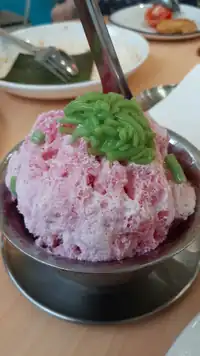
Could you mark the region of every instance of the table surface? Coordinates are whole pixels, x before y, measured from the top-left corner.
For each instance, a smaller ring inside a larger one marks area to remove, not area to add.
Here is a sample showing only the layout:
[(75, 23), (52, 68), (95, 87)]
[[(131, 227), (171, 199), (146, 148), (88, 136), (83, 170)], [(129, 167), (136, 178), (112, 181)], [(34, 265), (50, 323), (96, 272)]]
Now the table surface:
[[(95, 356), (106, 356), (110, 354), (117, 356), (164, 356), (168, 349), (179, 333), (185, 326), (200, 310), (200, 276), (195, 282), (188, 295), (172, 307), (148, 320), (133, 324), (113, 326), (83, 326), (71, 324), (56, 319), (39, 310), (23, 297), (11, 283), (0, 259), (0, 356), (59, 356), (63, 355), (72, 356)], [(186, 42), (164, 43), (150, 42), (150, 56), (140, 69), (129, 79), (130, 88), (135, 94), (147, 88), (161, 84), (178, 83), (192, 67), (200, 61), (195, 52), (200, 44), (199, 40)], [(23, 99), (8, 95), (0, 91), (0, 153), (1, 157), (16, 143), (21, 140), (31, 127), (38, 113), (52, 109), (63, 107), (67, 102), (46, 102)]]

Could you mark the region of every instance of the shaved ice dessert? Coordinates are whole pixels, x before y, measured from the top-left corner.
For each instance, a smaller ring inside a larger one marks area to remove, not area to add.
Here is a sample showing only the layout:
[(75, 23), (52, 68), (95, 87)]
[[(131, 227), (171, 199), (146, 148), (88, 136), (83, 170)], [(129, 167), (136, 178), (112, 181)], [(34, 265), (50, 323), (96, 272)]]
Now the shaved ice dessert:
[(135, 100), (127, 100), (118, 94), (89, 93), (71, 102), (64, 110), (52, 111), (39, 115), (31, 131), (18, 150), (13, 153), (8, 165), (6, 177), (6, 184), (17, 204), (17, 209), (23, 216), (25, 225), (35, 240), (35, 244), (52, 254), (68, 258), (94, 262), (99, 261), (121, 260), (128, 257), (145, 254), (157, 248), (167, 237), (170, 227), (175, 220), (185, 220), (194, 213), (196, 201), (195, 190), (187, 180), (181, 166), (173, 154), (168, 154), (169, 139), (167, 130), (145, 116)]

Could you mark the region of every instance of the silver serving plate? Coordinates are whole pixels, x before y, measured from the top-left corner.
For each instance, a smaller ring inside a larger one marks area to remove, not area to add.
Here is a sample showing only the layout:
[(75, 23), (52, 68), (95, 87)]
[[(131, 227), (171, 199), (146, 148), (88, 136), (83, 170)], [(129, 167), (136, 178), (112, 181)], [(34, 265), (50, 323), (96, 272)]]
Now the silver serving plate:
[[(1, 220), (4, 239), (2, 250), (4, 263), (12, 280), (20, 291), (33, 303), (49, 313), (63, 319), (79, 322), (90, 323), (101, 323), (120, 322), (130, 320), (136, 320), (145, 316), (161, 310), (182, 296), (196, 278), (199, 268), (199, 243), (198, 239), (200, 230), (200, 152), (186, 140), (170, 131), (170, 151), (174, 152), (182, 164), (189, 179), (196, 187), (197, 201), (195, 213), (185, 224), (181, 224), (181, 228), (173, 230), (166, 242), (148, 255), (121, 261), (94, 263), (82, 262), (51, 256), (41, 249), (36, 247), (33, 240), (20, 219), (16, 208), (12, 207), (7, 199), (7, 191), (4, 184), (4, 180), (7, 164), (13, 152), (17, 149), (19, 145), (14, 148), (5, 158), (0, 165), (1, 197)], [(141, 102), (144, 110), (150, 109), (153, 105), (167, 96), (175, 86), (162, 86), (144, 91), (137, 99)], [(38, 285), (45, 285), (45, 288), (38, 288)], [(148, 303), (145, 299), (148, 294)]]
[[(197, 205), (195, 214), (191, 226), (184, 230), (178, 239), (174, 238), (164, 244), (145, 256), (134, 258), (126, 259), (120, 262), (116, 262), (93, 263), (76, 261), (50, 255), (40, 248), (35, 246), (34, 240), (29, 235), (23, 224), (19, 219), (19, 215), (17, 209), (13, 209), (13, 205), (10, 206), (7, 200), (6, 190), (4, 184), (4, 180), (7, 164), (13, 152), (18, 148), (20, 144), (13, 148), (3, 160), (0, 167), (0, 176), (2, 187), (2, 192), (3, 232), (6, 238), (18, 249), (29, 256), (40, 262), (59, 269), (74, 273), (89, 274), (109, 274), (129, 272), (134, 272), (161, 262), (171, 257), (184, 249), (197, 237), (200, 227), (200, 190), (199, 186), (200, 180), (200, 153), (195, 147), (186, 140), (169, 130), (170, 140), (170, 150), (177, 155), (181, 163), (190, 178), (196, 186), (197, 194)], [(146, 109), (152, 106), (153, 102), (157, 102), (166, 96), (173, 87), (168, 86), (164, 87), (160, 87), (145, 91), (140, 97)]]

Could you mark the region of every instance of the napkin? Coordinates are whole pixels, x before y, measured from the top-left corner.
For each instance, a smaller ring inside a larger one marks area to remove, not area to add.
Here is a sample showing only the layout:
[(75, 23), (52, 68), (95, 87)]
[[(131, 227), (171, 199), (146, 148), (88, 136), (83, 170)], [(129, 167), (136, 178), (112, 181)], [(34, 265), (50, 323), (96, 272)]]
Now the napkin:
[(200, 331), (200, 314), (197, 314), (197, 315), (186, 327), (181, 333), (176, 340), (166, 355), (167, 356), (198, 356), (200, 355), (199, 351), (200, 347), (200, 337), (199, 339)]
[(175, 89), (169, 94), (167, 98), (155, 105), (149, 112), (150, 116), (161, 125), (177, 133), (185, 138), (189, 141), (200, 150), (200, 65), (196, 65), (185, 77)]

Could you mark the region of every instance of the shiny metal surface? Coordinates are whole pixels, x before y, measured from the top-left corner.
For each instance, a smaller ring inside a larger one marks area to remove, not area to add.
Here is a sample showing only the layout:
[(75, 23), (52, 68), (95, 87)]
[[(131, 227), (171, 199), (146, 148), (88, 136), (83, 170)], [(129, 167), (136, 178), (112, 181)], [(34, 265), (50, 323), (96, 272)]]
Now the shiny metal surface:
[[(199, 270), (200, 246), (200, 186), (200, 153), (185, 140), (170, 131), (171, 141), (170, 150), (174, 151), (183, 165), (189, 178), (196, 187), (197, 197), (197, 205), (194, 217), (180, 230), (176, 230), (168, 240), (154, 252), (145, 257), (130, 259), (121, 262), (103, 263), (81, 263), (47, 255), (43, 250), (36, 248), (31, 237), (25, 229), (16, 209), (8, 210), (5, 193), (4, 179), (7, 163), (15, 148), (6, 157), (2, 162), (0, 167), (1, 199), (1, 225), (6, 236), (2, 249), (3, 260), (11, 279), (24, 296), (37, 306), (53, 315), (66, 320), (84, 323), (115, 323), (136, 320), (161, 310), (180, 298), (188, 289), (194, 280)], [(145, 91), (138, 98), (145, 110), (147, 110), (164, 97), (172, 90), (174, 86), (160, 86)]]
[(140, 104), (142, 107), (144, 111), (148, 111), (150, 109), (156, 104), (160, 101), (166, 98), (170, 93), (176, 86), (176, 84), (171, 84), (173, 85), (161, 85), (156, 87), (150, 88), (152, 89), (147, 89), (138, 95), (136, 99)]
[(179, 1), (177, 0), (156, 0), (151, 2), (154, 2), (152, 3), (160, 4), (169, 9), (173, 11), (172, 12), (179, 14), (181, 13)]
[(160, 311), (176, 301), (187, 291), (196, 277), (199, 271), (199, 252), (193, 253), (186, 249), (175, 257), (174, 257), (154, 268), (151, 273), (144, 276), (136, 280), (131, 280), (127, 283), (113, 287), (99, 288), (89, 288), (68, 279), (57, 270), (37, 262), (14, 248), (6, 239), (3, 244), (2, 251), (3, 260), (8, 273), (12, 281), (15, 285), (26, 298), (30, 300), (33, 304), (52, 315), (65, 320), (78, 323), (101, 324), (119, 323), (139, 320)]
[(90, 0), (73, 0), (76, 6), (90, 47), (92, 53), (99, 73), (104, 93), (112, 92), (116, 92), (122, 94), (127, 98), (130, 99), (132, 96), (125, 78), (119, 61), (114, 47), (99, 7), (96, 1)]

